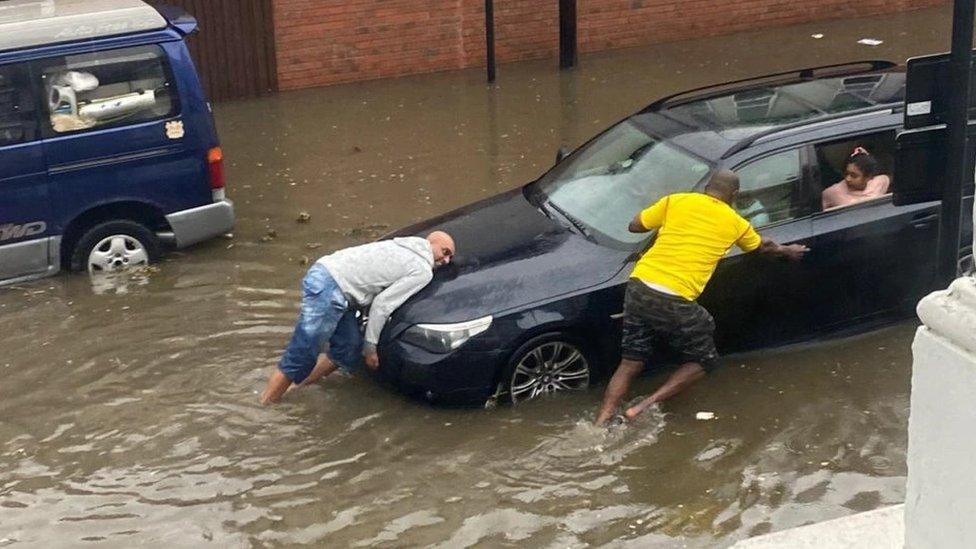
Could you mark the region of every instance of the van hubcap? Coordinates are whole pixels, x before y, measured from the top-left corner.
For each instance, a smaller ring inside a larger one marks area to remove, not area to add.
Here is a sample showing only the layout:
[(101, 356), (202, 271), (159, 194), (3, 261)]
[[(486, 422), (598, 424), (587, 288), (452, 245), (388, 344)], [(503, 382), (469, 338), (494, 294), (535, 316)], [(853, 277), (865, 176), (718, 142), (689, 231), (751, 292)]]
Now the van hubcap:
[(148, 264), (148, 254), (142, 243), (129, 235), (112, 235), (101, 240), (91, 251), (88, 260), (88, 271), (92, 273), (113, 272)]
[(510, 387), (510, 395), (513, 403), (529, 400), (544, 394), (585, 389), (588, 385), (590, 374), (588, 362), (580, 349), (571, 344), (563, 342), (551, 342), (540, 345), (525, 355), (519, 362), (512, 376)]

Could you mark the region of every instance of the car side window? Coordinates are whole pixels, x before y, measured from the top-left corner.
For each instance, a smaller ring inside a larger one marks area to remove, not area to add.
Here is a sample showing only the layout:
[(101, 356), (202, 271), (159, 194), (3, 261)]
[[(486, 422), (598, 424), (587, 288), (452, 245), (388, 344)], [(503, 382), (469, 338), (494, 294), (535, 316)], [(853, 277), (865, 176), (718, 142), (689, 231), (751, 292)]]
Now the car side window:
[[(817, 143), (814, 148), (820, 180), (823, 210), (831, 210), (886, 197), (891, 189), (895, 151), (895, 133), (892, 129), (829, 142)], [(849, 184), (845, 179), (854, 152), (868, 156), (857, 162), (851, 169), (857, 169), (852, 175), (861, 177), (852, 179)], [(872, 169), (874, 173), (863, 173), (865, 167)]]
[(36, 103), (30, 88), (29, 73), (27, 64), (0, 65), (0, 146), (12, 145), (32, 141), (37, 139)]
[(77, 132), (95, 128), (123, 126), (170, 117), (178, 113), (178, 99), (164, 51), (158, 46), (152, 45), (56, 57), (40, 62), (39, 70), (47, 111), (46, 129), (53, 135)]
[(733, 207), (754, 226), (758, 227), (807, 215), (809, 207), (808, 200), (805, 200), (801, 187), (801, 162), (799, 149), (793, 149), (771, 155), (742, 166), (735, 170), (740, 180), (740, 193)]

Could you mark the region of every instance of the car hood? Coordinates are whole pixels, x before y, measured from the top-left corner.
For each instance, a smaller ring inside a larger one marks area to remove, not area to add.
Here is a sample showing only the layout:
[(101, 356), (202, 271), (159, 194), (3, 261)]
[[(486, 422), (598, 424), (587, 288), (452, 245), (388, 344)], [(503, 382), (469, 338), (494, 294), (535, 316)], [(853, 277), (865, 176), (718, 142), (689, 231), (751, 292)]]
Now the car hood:
[(395, 334), (413, 323), (447, 323), (464, 321), (509, 310), (602, 283), (617, 274), (626, 262), (630, 253), (596, 244), (569, 230), (558, 222), (548, 217), (526, 199), (521, 189), (516, 189), (396, 232), (393, 236), (424, 234), (436, 229), (447, 231), (455, 239), (457, 254), (452, 264), (435, 270), (433, 281), (397, 310), (391, 319), (391, 332)]

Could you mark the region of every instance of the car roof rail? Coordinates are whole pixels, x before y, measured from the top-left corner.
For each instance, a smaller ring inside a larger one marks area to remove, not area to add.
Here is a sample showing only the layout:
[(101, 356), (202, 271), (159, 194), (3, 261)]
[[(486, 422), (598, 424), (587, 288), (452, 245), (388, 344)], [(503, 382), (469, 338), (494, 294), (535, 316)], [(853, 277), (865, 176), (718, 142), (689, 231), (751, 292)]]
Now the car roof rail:
[(737, 142), (721, 155), (723, 160), (747, 148), (758, 141), (770, 136), (798, 128), (817, 125), (822, 123), (845, 118), (856, 118), (871, 115), (896, 112), (896, 104), (879, 104), (861, 109), (845, 111), (811, 119), (807, 119), (788, 124), (767, 129), (756, 133)]
[(784, 85), (833, 76), (848, 76), (896, 68), (898, 64), (890, 61), (882, 60), (866, 60), (853, 62), (813, 67), (743, 79), (712, 85), (697, 88), (670, 95), (655, 101), (646, 107), (643, 112), (660, 110), (664, 108), (676, 106), (753, 88), (760, 84), (773, 84)]

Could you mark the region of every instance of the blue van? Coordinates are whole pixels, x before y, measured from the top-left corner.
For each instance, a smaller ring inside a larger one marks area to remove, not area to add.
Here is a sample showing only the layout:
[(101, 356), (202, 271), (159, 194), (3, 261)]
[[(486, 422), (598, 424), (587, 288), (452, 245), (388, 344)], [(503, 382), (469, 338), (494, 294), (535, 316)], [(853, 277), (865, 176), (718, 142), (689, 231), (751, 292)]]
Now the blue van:
[(167, 248), (183, 248), (230, 231), (234, 221), (233, 204), (225, 198), (222, 156), (212, 114), (184, 39), (196, 29), (196, 20), (178, 8), (154, 8), (140, 0), (7, 0), (0, 3), (0, 285), (52, 275), (62, 270), (109, 272), (149, 263)]

